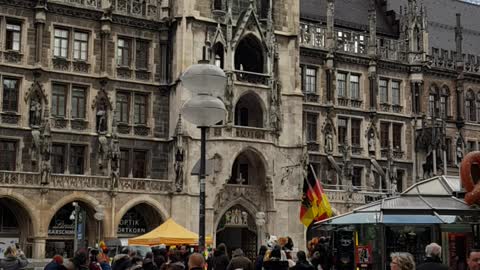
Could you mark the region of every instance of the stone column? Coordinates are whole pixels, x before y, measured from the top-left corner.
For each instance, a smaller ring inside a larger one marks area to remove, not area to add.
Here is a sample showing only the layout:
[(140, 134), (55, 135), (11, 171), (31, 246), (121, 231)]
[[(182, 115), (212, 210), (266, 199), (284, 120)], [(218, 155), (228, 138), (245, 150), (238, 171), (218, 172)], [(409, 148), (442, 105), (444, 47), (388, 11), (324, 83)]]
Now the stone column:
[(45, 5), (39, 3), (35, 8), (35, 26), (36, 30), (35, 51), (35, 63), (41, 65), (42, 57), (43, 40), (44, 28), (46, 20), (46, 9)]
[(33, 259), (43, 259), (45, 258), (45, 254), (46, 240), (44, 237), (38, 237), (33, 239)]

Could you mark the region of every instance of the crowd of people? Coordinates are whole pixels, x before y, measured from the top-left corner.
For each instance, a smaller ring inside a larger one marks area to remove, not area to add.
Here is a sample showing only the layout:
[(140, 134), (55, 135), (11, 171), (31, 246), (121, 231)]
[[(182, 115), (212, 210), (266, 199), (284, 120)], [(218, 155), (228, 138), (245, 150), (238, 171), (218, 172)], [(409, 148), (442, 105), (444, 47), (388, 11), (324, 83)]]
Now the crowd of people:
[[(189, 253), (187, 247), (183, 246), (178, 249), (168, 249), (164, 246), (157, 247), (143, 257), (127, 247), (123, 248), (120, 253), (110, 259), (108, 255), (108, 248), (104, 246), (97, 249), (78, 249), (72, 258), (66, 259), (59, 255), (55, 255), (52, 260), (45, 266), (44, 270), (326, 270), (337, 269), (325, 254), (331, 250), (325, 238), (313, 244), (309, 242), (308, 253), (301, 251), (293, 252), (293, 242), (288, 238), (280, 238), (279, 241), (270, 239), (267, 245), (260, 247), (257, 258), (253, 261), (246, 257), (243, 251), (239, 248), (233, 250), (230, 257), (226, 244), (219, 244), (216, 249), (207, 254)], [(425, 261), (416, 266), (414, 258), (409, 252), (397, 252), (390, 254), (390, 270), (449, 270), (448, 266), (441, 261), (441, 248), (437, 243), (432, 243), (426, 247)], [(26, 268), (29, 262), (22, 251), (15, 247), (8, 247), (5, 252), (5, 258), (0, 260), (0, 270), (21, 270)], [(471, 250), (468, 254), (465, 270), (480, 270), (480, 250)]]

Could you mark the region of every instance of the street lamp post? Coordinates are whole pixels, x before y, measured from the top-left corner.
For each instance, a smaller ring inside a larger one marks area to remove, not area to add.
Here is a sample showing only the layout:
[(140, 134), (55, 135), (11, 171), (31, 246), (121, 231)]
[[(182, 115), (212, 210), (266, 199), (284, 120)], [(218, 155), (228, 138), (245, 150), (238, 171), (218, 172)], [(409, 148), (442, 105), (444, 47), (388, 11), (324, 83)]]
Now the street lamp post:
[(72, 204), (74, 208), (74, 209), (71, 215), (70, 216), (70, 220), (74, 221), (74, 241), (73, 254), (75, 253), (78, 247), (78, 214), (80, 210), (80, 207), (77, 202), (73, 202)]
[(206, 131), (208, 127), (217, 123), (225, 119), (226, 110), (223, 102), (213, 95), (223, 94), (226, 84), (226, 76), (222, 69), (214, 65), (206, 64), (196, 64), (189, 67), (184, 73), (181, 78), (182, 83), (185, 88), (198, 95), (195, 95), (183, 105), (182, 112), (182, 116), (188, 121), (200, 128), (201, 132), (201, 142), (200, 165), (199, 180), (200, 184), (199, 205), (199, 240), (198, 245), (200, 253), (205, 250), (205, 198), (206, 158)]

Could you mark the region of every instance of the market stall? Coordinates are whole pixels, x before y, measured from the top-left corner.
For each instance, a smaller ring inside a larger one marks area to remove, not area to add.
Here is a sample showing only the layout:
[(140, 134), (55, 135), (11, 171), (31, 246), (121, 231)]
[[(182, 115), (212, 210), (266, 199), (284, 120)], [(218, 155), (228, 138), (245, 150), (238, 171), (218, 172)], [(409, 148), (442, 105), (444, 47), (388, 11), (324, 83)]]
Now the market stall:
[[(193, 246), (198, 244), (199, 235), (189, 230), (178, 224), (172, 219), (169, 219), (153, 230), (143, 235), (129, 239), (128, 240), (128, 245), (151, 246), (157, 246), (163, 244), (167, 246), (176, 245), (189, 245)], [(206, 242), (211, 244), (211, 238), (207, 237)]]
[(398, 196), (389, 197), (358, 208), (349, 213), (328, 219), (311, 226), (312, 234), (330, 236), (330, 244), (333, 248), (337, 269), (353, 269), (357, 267), (368, 269), (388, 269), (390, 253), (396, 251), (404, 251), (412, 253), (418, 263), (423, 260), (425, 246), (432, 242), (437, 242), (443, 246), (445, 263), (451, 264), (451, 269), (458, 269), (457, 265), (465, 258), (466, 252), (473, 244), (473, 238), (472, 225), (478, 223), (480, 212), (478, 208), (470, 206), (456, 196), (461, 192), (459, 177), (440, 176), (417, 183)]

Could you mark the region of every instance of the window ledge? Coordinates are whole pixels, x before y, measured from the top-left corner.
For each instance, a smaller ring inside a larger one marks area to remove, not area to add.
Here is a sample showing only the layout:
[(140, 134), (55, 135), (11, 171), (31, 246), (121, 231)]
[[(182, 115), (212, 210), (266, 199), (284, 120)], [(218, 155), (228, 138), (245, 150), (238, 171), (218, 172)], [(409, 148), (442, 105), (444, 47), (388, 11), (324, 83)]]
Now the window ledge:
[(21, 116), (21, 115), (16, 112), (2, 112), (1, 115), (1, 123), (6, 124), (14, 124), (14, 125), (18, 124), (19, 120)]
[(21, 51), (13, 50), (7, 50), (5, 51), (4, 52), (4, 58), (5, 62), (10, 63), (20, 63), (22, 60), (24, 55), (23, 54)]
[(59, 128), (62, 129), (67, 127), (68, 119), (67, 119), (63, 117), (54, 117), (53, 122), (54, 120), (54, 126), (55, 128)]
[(80, 118), (76, 118), (71, 120), (71, 128), (75, 130), (85, 130), (87, 127), (88, 123), (89, 122), (85, 120), (87, 119)]
[(86, 61), (82, 60), (74, 60), (73, 63), (73, 70), (74, 72), (89, 73), (89, 71), (91, 64)]
[(135, 125), (134, 128), (134, 134), (140, 136), (148, 136), (150, 132), (150, 128), (148, 126), (144, 125)]
[(52, 59), (53, 68), (59, 70), (66, 71), (70, 70), (71, 61), (69, 59), (61, 57), (57, 57), (57, 56), (53, 58)]
[(118, 123), (117, 126), (117, 131), (121, 134), (129, 134), (131, 130), (131, 126), (127, 123)]
[(117, 66), (117, 77), (123, 79), (131, 79), (132, 77), (133, 70), (130, 67), (126, 66)]

